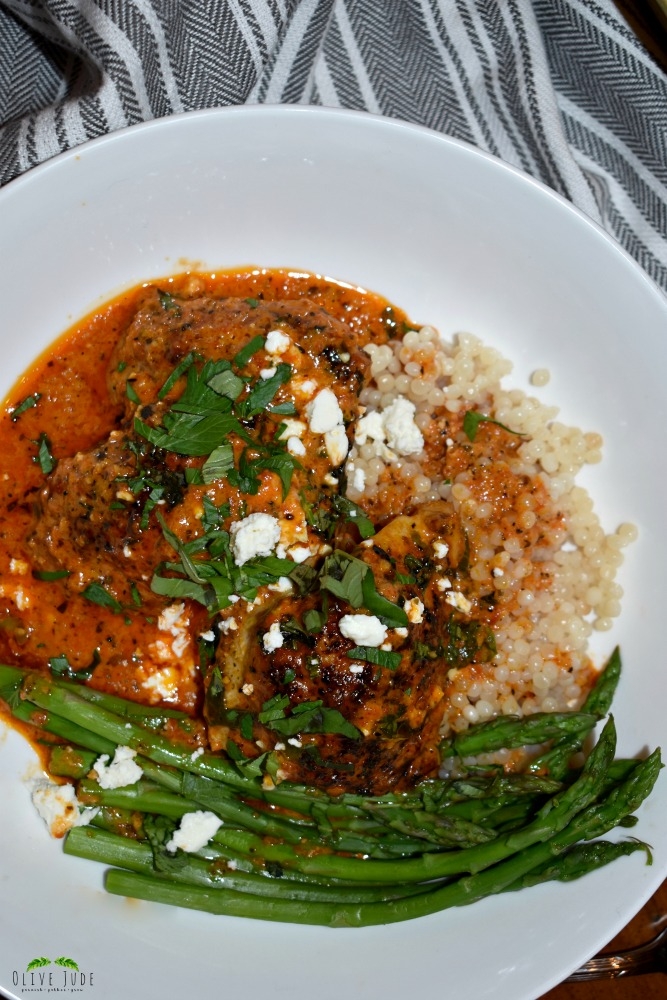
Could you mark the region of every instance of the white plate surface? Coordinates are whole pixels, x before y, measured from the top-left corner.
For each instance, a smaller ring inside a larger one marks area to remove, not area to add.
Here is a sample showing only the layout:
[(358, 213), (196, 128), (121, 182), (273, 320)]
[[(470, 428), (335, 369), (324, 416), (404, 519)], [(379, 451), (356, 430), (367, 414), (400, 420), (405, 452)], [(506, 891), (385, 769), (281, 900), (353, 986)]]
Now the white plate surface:
[[(562, 420), (605, 434), (605, 461), (584, 476), (608, 531), (627, 519), (638, 524), (641, 538), (628, 554), (620, 579), (626, 590), (623, 617), (595, 646), (599, 658), (620, 642), (626, 668), (615, 708), (622, 754), (636, 754), (667, 741), (663, 647), (665, 538), (663, 493), (667, 484), (667, 302), (633, 262), (601, 230), (548, 189), (469, 146), (413, 126), (360, 114), (311, 108), (261, 107), (202, 112), (166, 119), (118, 132), (48, 162), (0, 191), (1, 394), (5, 393), (33, 358), (76, 319), (126, 286), (195, 266), (209, 270), (253, 264), (319, 272), (380, 292), (406, 310), (415, 321), (434, 323), (445, 335), (470, 329), (516, 362), (509, 382), (525, 389), (532, 369), (548, 366), (553, 377), (539, 398), (561, 407)], [(21, 978), (30, 959), (69, 955), (87, 977), (78, 994), (99, 1000), (160, 1000), (167, 996), (194, 996), (201, 1000), (237, 996), (332, 1000), (402, 1000), (416, 989), (426, 998), (460, 995), (477, 1000), (530, 1000), (550, 988), (609, 940), (650, 896), (667, 872), (667, 787), (664, 777), (642, 810), (634, 832), (656, 848), (653, 868), (634, 855), (575, 884), (545, 886), (404, 924), (361, 930), (327, 930), (221, 918), (105, 896), (100, 866), (64, 856), (32, 809), (23, 779), (36, 772), (35, 756), (20, 738), (0, 728), (0, 985), (12, 999), (46, 992), (48, 982)], [(60, 969), (52, 984), (72, 993)]]

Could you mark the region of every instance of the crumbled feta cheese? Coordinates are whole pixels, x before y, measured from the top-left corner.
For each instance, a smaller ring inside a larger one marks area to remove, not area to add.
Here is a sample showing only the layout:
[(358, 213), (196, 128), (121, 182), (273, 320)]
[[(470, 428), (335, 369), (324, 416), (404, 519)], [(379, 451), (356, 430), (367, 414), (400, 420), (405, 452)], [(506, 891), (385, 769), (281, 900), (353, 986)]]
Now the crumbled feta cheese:
[(364, 668), (363, 664), (357, 663), (352, 663), (349, 667), (349, 671), (354, 674), (359, 674), (363, 672)]
[(233, 871), (237, 870), (238, 866), (238, 862), (233, 859), (228, 859), (226, 862), (226, 866), (228, 870)]
[(99, 785), (105, 789), (112, 789), (119, 788), (134, 784), (139, 781), (143, 774), (142, 768), (134, 761), (137, 752), (126, 746), (118, 746), (115, 752), (113, 760), (109, 765), (109, 755), (105, 754), (100, 756), (95, 763), (94, 767)]
[(302, 441), (297, 436), (292, 436), (287, 439), (287, 451), (294, 456), (304, 456), (306, 453), (306, 448)]
[(204, 747), (197, 747), (193, 752), (190, 758), (193, 763), (201, 756), (205, 753)]
[(242, 565), (256, 557), (263, 557), (271, 555), (280, 538), (280, 526), (277, 519), (271, 515), (260, 512), (251, 514), (241, 521), (233, 522), (230, 527), (231, 546), (236, 565)]
[(263, 380), (267, 380), (271, 378), (275, 375), (277, 370), (275, 367), (260, 369), (260, 378)]
[(356, 467), (353, 472), (352, 483), (353, 488), (358, 492), (362, 493), (365, 489), (366, 481), (365, 469)]
[(327, 454), (334, 467), (342, 464), (346, 457), (349, 449), (349, 443), (345, 429), (344, 424), (339, 424), (324, 434), (324, 441)]
[(307, 429), (305, 423), (300, 420), (292, 418), (285, 418), (280, 421), (284, 426), (278, 440), (284, 440), (292, 437), (301, 438)]
[(377, 616), (361, 614), (349, 614), (341, 617), (339, 624), (339, 628), (342, 635), (359, 645), (378, 647), (387, 639), (387, 628)]
[(229, 617), (218, 622), (218, 628), (221, 633), (226, 635), (231, 631), (235, 631), (239, 628), (236, 619), (233, 617)]
[(448, 544), (440, 541), (435, 541), (433, 544), (433, 548), (434, 554), (436, 559), (441, 560), (445, 559), (449, 551), (449, 547)]
[(279, 329), (269, 331), (266, 337), (265, 344), (265, 349), (268, 354), (277, 355), (283, 354), (291, 346), (291, 340), (289, 336)]
[(180, 826), (174, 833), (172, 837), (165, 845), (167, 850), (173, 853), (178, 849), (190, 853), (198, 851), (208, 843), (223, 823), (221, 819), (213, 813), (208, 811), (199, 810), (185, 814), (181, 819)]
[(298, 563), (302, 563), (313, 555), (311, 548), (307, 546), (293, 546), (288, 550), (287, 555), (289, 558)]
[(271, 653), (284, 645), (284, 638), (280, 629), (280, 623), (276, 621), (272, 623), (268, 631), (264, 633), (262, 641), (264, 650), (268, 653)]
[(394, 629), (394, 633), (399, 637), (404, 638), (408, 636), (408, 629), (405, 627), (398, 627)]
[(306, 407), (306, 413), (308, 417), (310, 430), (314, 433), (323, 434), (333, 430), (336, 426), (343, 423), (343, 414), (336, 396), (331, 389), (325, 388), (320, 391)]
[(248, 697), (254, 692), (254, 685), (251, 683), (244, 683), (242, 687), (242, 693)]
[(357, 421), (355, 429), (355, 440), (358, 445), (362, 446), (368, 442), (369, 440), (380, 446), (384, 446), (385, 436), (385, 430), (380, 412), (376, 411), (371, 411)]
[(389, 642), (385, 642), (381, 644), (380, 648), (384, 651), (391, 651), (393, 647), (391, 643)]
[(274, 750), (281, 751), (285, 749), (285, 743), (281, 742), (276, 742), (274, 746)]
[(397, 456), (404, 456), (417, 454), (423, 450), (424, 444), (423, 435), (414, 421), (416, 406), (405, 397), (399, 396), (381, 412), (370, 411), (356, 422), (355, 439), (357, 445), (362, 446), (368, 442), (372, 442), (377, 455), (389, 461), (395, 460)]
[[(156, 670), (147, 676), (142, 682), (142, 688), (157, 695), (163, 701), (175, 701), (178, 695), (179, 672), (171, 666)], [(151, 645), (152, 649), (160, 659), (172, 660), (172, 652), (166, 644), (159, 641)]]
[(87, 808), (82, 810), (76, 796), (74, 786), (70, 784), (59, 785), (45, 779), (40, 779), (32, 785), (31, 797), (34, 805), (53, 837), (61, 839), (72, 827), (87, 825), (99, 812), (99, 808)]
[(404, 609), (409, 621), (413, 624), (419, 624), (423, 622), (424, 605), (419, 598), (415, 597), (405, 602)]
[(176, 657), (182, 657), (190, 641), (189, 630), (188, 632), (189, 619), (185, 611), (185, 606), (183, 602), (167, 606), (158, 617), (158, 630), (168, 632), (174, 637), (171, 648)]
[(123, 548), (123, 554), (125, 558), (131, 558), (132, 556), (132, 552), (131, 547), (127, 544), (125, 544)]
[(440, 592), (444, 592), (451, 589), (452, 585), (450, 580), (446, 577), (441, 577), (436, 580), (436, 586)]
[(417, 454), (424, 449), (424, 438), (419, 428), (414, 422), (416, 407), (414, 403), (402, 396), (398, 396), (390, 405), (383, 410), (382, 419), (385, 429), (389, 447), (398, 454), (403, 456)]
[(445, 598), (446, 602), (466, 614), (469, 614), (472, 609), (472, 604), (461, 592), (455, 591), (450, 591)]
[(338, 478), (332, 475), (331, 473), (327, 473), (323, 478), (324, 484), (334, 487), (338, 485)]
[(317, 383), (314, 381), (309, 379), (303, 380), (293, 379), (290, 383), (290, 387), (292, 391), (307, 398), (311, 398), (317, 388)]
[(215, 641), (215, 635), (214, 631), (209, 629), (209, 630), (200, 634), (200, 638), (205, 641), (210, 642)]
[(11, 557), (9, 566), (11, 574), (26, 575), (29, 570), (29, 565), (25, 561)]
[(289, 744), (297, 748), (301, 748), (302, 747), (302, 743), (299, 739), (294, 737), (290, 737), (287, 741), (288, 743)]
[(268, 584), (268, 589), (277, 593), (290, 593), (293, 589), (293, 584), (289, 577), (283, 577), (279, 577), (275, 584)]

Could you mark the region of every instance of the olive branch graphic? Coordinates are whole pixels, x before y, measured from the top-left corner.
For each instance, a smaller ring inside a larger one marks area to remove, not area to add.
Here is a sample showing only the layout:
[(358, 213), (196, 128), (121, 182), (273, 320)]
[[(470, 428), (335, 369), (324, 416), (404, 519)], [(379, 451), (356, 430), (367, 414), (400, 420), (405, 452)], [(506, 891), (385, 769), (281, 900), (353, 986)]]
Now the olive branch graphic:
[[(54, 960), (53, 964), (78, 971), (79, 969), (78, 964), (71, 958), (64, 956), (60, 956)], [(26, 967), (26, 971), (30, 971), (37, 968), (42, 968), (53, 963), (48, 957), (39, 957), (30, 961)]]

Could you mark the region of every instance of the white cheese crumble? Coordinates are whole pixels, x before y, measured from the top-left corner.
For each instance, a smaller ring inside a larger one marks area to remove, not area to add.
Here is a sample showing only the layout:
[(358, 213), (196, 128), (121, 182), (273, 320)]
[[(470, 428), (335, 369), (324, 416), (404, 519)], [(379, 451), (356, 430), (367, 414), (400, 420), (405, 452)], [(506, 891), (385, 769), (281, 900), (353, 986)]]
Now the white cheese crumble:
[(31, 794), (32, 801), (38, 813), (45, 823), (51, 835), (56, 838), (62, 838), (72, 827), (87, 825), (99, 813), (99, 808), (88, 808), (82, 809), (76, 797), (74, 786), (70, 784), (59, 785), (45, 779), (41, 779), (33, 783)]
[(210, 629), (205, 632), (200, 633), (200, 638), (205, 641), (210, 642), (215, 641), (215, 635), (214, 630)]
[(177, 849), (190, 853), (198, 851), (208, 843), (223, 823), (221, 819), (213, 813), (208, 811), (198, 810), (184, 815), (181, 819), (180, 825), (166, 845), (166, 849), (174, 854)]
[(276, 374), (277, 368), (273, 367), (262, 369), (260, 371), (260, 378), (263, 380), (267, 380), (271, 378)]
[(354, 468), (352, 480), (352, 486), (356, 491), (361, 493), (364, 491), (366, 483), (366, 474), (364, 468)]
[(297, 436), (292, 436), (287, 439), (287, 451), (294, 456), (299, 457), (306, 455), (306, 448), (302, 441)]
[(287, 556), (297, 563), (302, 563), (313, 555), (313, 552), (310, 547), (297, 545), (291, 547), (287, 552)]
[(373, 443), (377, 455), (389, 461), (395, 460), (396, 456), (404, 456), (418, 454), (424, 449), (424, 439), (421, 431), (414, 421), (416, 406), (405, 397), (399, 396), (382, 411), (370, 411), (356, 422), (355, 439), (357, 445), (362, 446), (369, 441)]
[(408, 636), (408, 629), (405, 627), (398, 627), (394, 629), (395, 636), (396, 635), (399, 637), (404, 638)]
[(472, 604), (460, 591), (452, 591), (447, 593), (445, 599), (447, 603), (466, 614), (469, 614), (472, 609)]
[(436, 580), (436, 585), (439, 591), (444, 592), (451, 589), (452, 585), (450, 580), (446, 577), (441, 577)]
[(347, 455), (349, 448), (349, 443), (345, 429), (344, 424), (338, 424), (331, 430), (324, 434), (324, 442), (328, 457), (334, 466), (342, 465)]
[(272, 554), (280, 538), (281, 530), (278, 520), (271, 515), (259, 512), (252, 514), (240, 521), (233, 522), (230, 527), (231, 545), (236, 565), (241, 565), (256, 557), (264, 557)]
[(343, 414), (337, 398), (331, 389), (325, 388), (320, 391), (311, 402), (306, 405), (306, 412), (311, 432), (321, 434), (331, 431), (338, 425), (343, 423)]
[(266, 337), (265, 344), (265, 350), (268, 354), (275, 355), (279, 355), (287, 351), (291, 344), (291, 340), (289, 336), (279, 329), (269, 331)]
[(388, 632), (387, 628), (377, 616), (361, 614), (349, 614), (341, 617), (339, 624), (339, 629), (342, 635), (359, 645), (378, 647), (386, 640)]
[(226, 635), (231, 631), (236, 631), (238, 628), (238, 623), (234, 617), (230, 617), (222, 620), (218, 623), (218, 628), (221, 633)]
[(100, 786), (105, 789), (112, 789), (119, 788), (134, 784), (143, 776), (143, 769), (135, 762), (136, 752), (127, 746), (118, 746), (115, 751), (113, 761), (109, 764), (109, 755), (105, 754), (100, 756), (94, 764), (94, 770), (97, 776), (97, 780)]
[(241, 689), (243, 694), (248, 697), (253, 694), (254, 690), (254, 684), (246, 682), (243, 685)]
[(201, 756), (205, 753), (204, 747), (197, 747), (193, 752), (190, 757), (191, 761), (194, 762)]
[(281, 631), (279, 622), (273, 622), (267, 632), (263, 636), (262, 641), (264, 650), (268, 653), (271, 653), (283, 646), (284, 642), (284, 638)]
[(419, 598), (415, 597), (405, 602), (404, 609), (410, 623), (415, 624), (419, 624), (423, 622), (424, 605)]
[(268, 589), (277, 593), (284, 593), (282, 594), (290, 593), (293, 589), (293, 584), (289, 577), (282, 576), (274, 583), (268, 585)]
[(363, 672), (364, 668), (363, 664), (353, 663), (349, 667), (349, 672), (355, 674), (359, 674)]
[(169, 606), (160, 613), (158, 620), (158, 629), (171, 634), (174, 638), (171, 644), (171, 648), (175, 657), (182, 657), (190, 641), (188, 628), (189, 618), (185, 611), (185, 603), (178, 603)]
[(441, 560), (445, 559), (449, 551), (449, 547), (448, 544), (440, 541), (435, 541), (433, 544), (433, 551), (436, 559)]
[(278, 440), (284, 440), (292, 437), (301, 438), (307, 429), (306, 424), (300, 420), (292, 418), (284, 418), (281, 422), (284, 426)]

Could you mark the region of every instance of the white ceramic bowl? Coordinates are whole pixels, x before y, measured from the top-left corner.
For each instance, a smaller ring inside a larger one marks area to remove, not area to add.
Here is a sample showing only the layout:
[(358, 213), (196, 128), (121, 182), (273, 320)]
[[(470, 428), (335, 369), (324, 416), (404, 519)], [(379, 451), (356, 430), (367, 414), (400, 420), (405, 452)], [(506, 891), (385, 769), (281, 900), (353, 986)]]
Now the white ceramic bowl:
[[(546, 366), (553, 376), (541, 399), (560, 406), (563, 420), (605, 434), (605, 462), (585, 476), (608, 531), (625, 519), (637, 522), (641, 538), (629, 553), (620, 578), (627, 591), (623, 616), (596, 646), (601, 657), (620, 641), (626, 667), (616, 705), (621, 754), (636, 754), (667, 740), (664, 700), (663, 577), (667, 554), (663, 509), (667, 456), (663, 438), (667, 421), (667, 302), (634, 263), (601, 230), (542, 185), (470, 147), (419, 128), (361, 114), (297, 107), (257, 107), (204, 112), (161, 120), (110, 135), (48, 162), (0, 191), (1, 393), (69, 323), (130, 284), (194, 266), (211, 270), (253, 264), (319, 272), (380, 292), (421, 322), (433, 323), (446, 334), (469, 329), (515, 361), (514, 384), (526, 389), (529, 371)], [(105, 896), (99, 866), (64, 856), (32, 809), (22, 777), (35, 765), (32, 753), (14, 732), (0, 745), (0, 984), (12, 996), (29, 996), (21, 972), (34, 956), (70, 955), (93, 980), (83, 990), (97, 1000), (143, 1000), (192, 995), (202, 1000), (239, 995), (310, 999), (400, 1000), (417, 988), (424, 997), (454, 996), (522, 1000), (539, 996), (600, 947), (639, 909), (667, 872), (667, 795), (664, 778), (642, 810), (636, 833), (656, 847), (652, 869), (636, 854), (575, 884), (549, 885), (405, 924), (359, 930), (324, 930), (219, 918)]]

